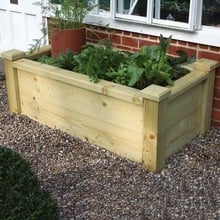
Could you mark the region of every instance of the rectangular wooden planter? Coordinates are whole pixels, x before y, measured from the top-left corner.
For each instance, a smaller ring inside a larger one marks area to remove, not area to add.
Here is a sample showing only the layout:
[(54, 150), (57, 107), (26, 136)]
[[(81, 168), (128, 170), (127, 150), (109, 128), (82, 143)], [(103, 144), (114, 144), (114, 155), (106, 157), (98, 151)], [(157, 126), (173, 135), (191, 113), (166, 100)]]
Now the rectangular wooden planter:
[[(149, 171), (158, 171), (162, 169), (165, 163), (166, 158), (168, 157), (197, 135), (206, 132), (210, 127), (213, 90), (215, 69), (218, 65), (216, 61), (202, 59), (188, 66), (191, 72), (175, 82), (175, 85), (170, 87), (164, 87), (152, 85), (142, 90), (135, 89), (102, 80), (96, 84), (91, 82), (87, 76), (40, 63), (32, 60), (23, 52), (15, 50), (11, 50), (1, 54), (4, 60), (9, 106), (9, 111), (26, 115), (34, 119), (51, 127), (55, 127), (87, 141), (96, 144), (120, 155), (143, 164)], [(48, 53), (49, 49), (45, 48), (36, 55), (37, 57), (42, 53)]]

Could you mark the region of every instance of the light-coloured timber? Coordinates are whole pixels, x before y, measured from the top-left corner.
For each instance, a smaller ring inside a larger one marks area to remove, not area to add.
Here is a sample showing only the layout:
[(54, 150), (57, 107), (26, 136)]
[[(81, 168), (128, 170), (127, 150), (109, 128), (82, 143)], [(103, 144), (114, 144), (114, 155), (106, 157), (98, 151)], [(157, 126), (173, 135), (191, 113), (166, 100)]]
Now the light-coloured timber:
[(40, 51), (32, 55), (16, 50), (6, 51), (1, 55), (4, 61), (9, 105), (9, 111), (24, 114), (34, 119), (51, 127), (60, 129), (87, 141), (98, 145), (120, 155), (143, 164), (150, 171), (158, 171), (162, 169), (166, 159), (194, 137), (205, 132), (210, 128), (211, 114), (215, 69), (219, 64), (212, 60), (202, 59), (188, 66), (191, 72), (185, 76), (175, 81), (174, 86), (164, 87), (152, 85), (142, 90), (135, 89), (102, 80), (96, 84), (92, 83), (87, 76), (40, 63), (32, 60), (42, 55), (50, 53), (50, 48), (42, 48)]

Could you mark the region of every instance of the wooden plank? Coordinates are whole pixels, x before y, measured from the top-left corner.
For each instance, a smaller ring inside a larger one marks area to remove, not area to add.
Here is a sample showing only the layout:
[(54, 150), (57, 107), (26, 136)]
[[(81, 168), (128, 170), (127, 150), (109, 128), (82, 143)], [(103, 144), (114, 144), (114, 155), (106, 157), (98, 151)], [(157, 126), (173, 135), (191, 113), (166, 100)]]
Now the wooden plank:
[(202, 95), (202, 84), (199, 84), (199, 85), (182, 94), (174, 99), (170, 101), (168, 98), (169, 102), (167, 110), (167, 128), (169, 128), (180, 121), (192, 112), (201, 107)]
[(19, 88), (17, 72), (17, 69), (13, 67), (13, 61), (21, 58), (25, 57), (25, 53), (21, 51), (13, 49), (12, 50), (6, 51), (1, 54), (3, 61), (5, 71), (6, 81), (6, 86), (7, 90), (8, 100), (9, 111), (17, 113), (20, 113), (20, 105)]
[(54, 80), (67, 83), (67, 84), (79, 87), (85, 89), (104, 94), (110, 96), (115, 97), (128, 102), (134, 103), (138, 105), (143, 105), (143, 100), (142, 93), (140, 93), (140, 90), (121, 85), (100, 79), (99, 83), (95, 83), (91, 82), (88, 76), (82, 74), (76, 73), (72, 71), (64, 70), (60, 68), (47, 65), (37, 62), (25, 59), (23, 59), (13, 63), (13, 66), (21, 70), (33, 73), (37, 76), (42, 76)]
[[(167, 103), (167, 99), (163, 99), (163, 100), (159, 102), (152, 100), (148, 99), (144, 99), (143, 124), (143, 162), (145, 167), (149, 170), (155, 172), (161, 170), (165, 163), (165, 148), (164, 144), (166, 139), (166, 117)], [(161, 100), (160, 95), (164, 97), (168, 97), (170, 91), (162, 86), (160, 90), (158, 87), (153, 90), (157, 92), (153, 95), (158, 96), (157, 100)], [(166, 94), (164, 89), (166, 89), (167, 95)]]
[(215, 70), (213, 70), (209, 72), (209, 77), (204, 81), (202, 89), (202, 93), (201, 108), (200, 128), (200, 133), (203, 134), (208, 131), (209, 128), (210, 130), (211, 124), (212, 111), (213, 101), (214, 92), (215, 74)]
[(169, 89), (165, 87), (160, 86), (153, 84), (149, 86), (142, 90), (141, 89), (141, 93), (143, 93), (143, 97), (146, 99), (149, 99), (154, 101), (159, 102), (167, 98), (170, 94), (170, 89)]
[[(179, 126), (183, 126), (184, 123), (187, 124), (187, 121), (191, 123), (190, 126), (190, 128), (188, 129), (183, 130), (182, 135), (180, 135), (174, 139), (170, 142), (168, 143), (166, 151), (166, 157), (168, 157), (170, 156), (177, 151), (183, 147), (186, 143), (191, 141), (194, 137), (199, 134), (199, 119), (198, 117), (194, 118), (193, 119), (194, 115), (197, 116), (199, 115), (197, 111), (196, 113), (191, 114), (188, 118), (183, 120), (182, 124), (181, 125), (181, 121)], [(169, 132), (171, 133), (172, 131), (170, 130)], [(175, 128), (178, 128), (178, 124), (177, 127)], [(189, 121), (192, 120), (191, 122)], [(169, 136), (168, 134), (167, 136)], [(174, 128), (173, 129), (174, 131)]]
[(2, 53), (1, 52), (1, 57), (4, 59), (8, 60), (13, 61), (23, 58), (26, 56), (25, 52), (19, 50), (13, 49), (11, 50), (6, 51)]
[(166, 145), (166, 155), (167, 157), (171, 155), (171, 154), (175, 152), (194, 137), (199, 134), (199, 130), (200, 126), (199, 127), (200, 121), (200, 109), (197, 109), (189, 115), (188, 115), (172, 127), (167, 130), (167, 133), (166, 138), (167, 136), (165, 147)]
[(168, 86), (169, 90), (170, 88), (171, 93), (169, 97), (169, 101), (173, 100), (174, 99), (192, 88), (199, 84), (203, 81), (207, 79), (208, 75), (207, 72), (203, 72), (195, 70), (193, 70), (188, 74), (182, 77), (174, 82), (174, 86)]
[(21, 112), (20, 108), (20, 104), (19, 87), (17, 74), (17, 70), (12, 67), (12, 62), (9, 60), (4, 59), (4, 64), (6, 80), (6, 84), (8, 100), (8, 104), (9, 110), (10, 112), (19, 113)]
[(58, 128), (68, 132), (69, 133), (104, 147), (120, 155), (128, 157), (130, 159), (141, 162), (142, 158), (142, 110), (141, 106), (103, 95), (76, 87), (72, 89), (72, 86), (42, 77), (36, 76), (35, 77), (23, 71), (19, 71), (19, 76), (21, 100), (22, 112), (30, 117), (34, 118), (39, 121), (47, 124), (52, 127)]
[(220, 63), (214, 60), (203, 58), (202, 58), (198, 60), (192, 64), (194, 69), (199, 70), (203, 72), (209, 72), (215, 69), (220, 66)]

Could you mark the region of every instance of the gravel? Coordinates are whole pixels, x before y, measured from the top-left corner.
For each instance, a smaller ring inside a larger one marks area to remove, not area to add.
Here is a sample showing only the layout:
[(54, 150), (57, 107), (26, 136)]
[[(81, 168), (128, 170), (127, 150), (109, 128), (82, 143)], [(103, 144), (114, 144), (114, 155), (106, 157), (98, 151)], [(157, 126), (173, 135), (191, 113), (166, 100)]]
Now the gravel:
[(59, 130), (50, 128), (34, 121), (23, 115), (16, 115), (8, 112), (7, 103), (6, 90), (4, 81), (0, 81), (0, 145), (14, 149), (18, 152), (31, 163), (33, 169), (37, 174), (41, 183), (42, 189), (49, 191), (57, 201), (60, 209), (61, 219), (69, 220), (80, 219), (92, 220), (97, 219), (101, 219), (158, 220), (187, 219), (216, 220), (220, 220), (220, 129), (214, 128), (210, 129), (205, 135), (200, 135), (187, 144), (184, 148), (168, 159), (165, 168), (159, 173), (154, 174), (143, 169), (142, 165), (118, 156), (98, 147), (71, 136)]

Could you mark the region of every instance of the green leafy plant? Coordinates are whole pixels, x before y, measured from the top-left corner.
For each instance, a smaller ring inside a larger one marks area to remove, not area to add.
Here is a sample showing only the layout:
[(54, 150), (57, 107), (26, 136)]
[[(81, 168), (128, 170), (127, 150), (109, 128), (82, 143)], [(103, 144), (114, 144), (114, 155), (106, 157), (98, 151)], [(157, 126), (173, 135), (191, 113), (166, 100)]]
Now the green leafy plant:
[(90, 45), (86, 48), (77, 56), (75, 58), (76, 65), (73, 70), (77, 72), (79, 72), (88, 75), (93, 82), (98, 82), (99, 78), (100, 79), (112, 80), (109, 74), (109, 72), (114, 71), (118, 69), (120, 64), (126, 61), (127, 57), (127, 53), (120, 51), (114, 51), (109, 43), (105, 41), (103, 46), (103, 42), (101, 42), (102, 46), (94, 46)]
[(120, 65), (120, 68), (116, 72), (112, 72), (112, 77), (114, 82), (133, 87), (140, 89), (142, 89), (151, 84), (163, 85), (173, 85), (173, 80), (179, 77), (179, 74), (184, 75), (189, 71), (184, 68), (177, 66), (180, 63), (186, 62), (187, 58), (186, 53), (182, 52), (181, 57), (177, 58), (169, 58), (167, 55), (167, 50), (169, 47), (171, 40), (171, 35), (166, 41), (161, 34), (160, 39), (160, 44), (158, 45), (145, 46), (141, 48), (140, 52), (133, 53), (130, 57), (124, 64)]
[(79, 28), (83, 26), (84, 26), (83, 21), (84, 18), (88, 12), (92, 10), (95, 6), (91, 1), (87, 0), (61, 0), (59, 4), (48, 3), (46, 4), (42, 2), (36, 2), (35, 4), (40, 6), (44, 15), (50, 16), (50, 21), (52, 26), (56, 28), (63, 29), (70, 29)]
[[(63, 29), (73, 29), (80, 28), (84, 26), (83, 21), (87, 13), (96, 7), (96, 5), (90, 0), (61, 0), (57, 1), (49, 1), (46, 5), (44, 1), (38, 1), (34, 3), (36, 5), (42, 8), (42, 14), (43, 14), (48, 17), (50, 17), (50, 21), (49, 23), (52, 28)], [(38, 39), (33, 39), (34, 44), (30, 44), (29, 52), (32, 53), (36, 50), (38, 50), (41, 46), (45, 44), (46, 38), (49, 32), (48, 27), (45, 27), (41, 29), (42, 33), (42, 37)]]
[(51, 56), (43, 55), (45, 56), (41, 56), (38, 60), (39, 63), (40, 61), (40, 63), (54, 66), (61, 67), (62, 69), (63, 66), (57, 61), (58, 60)]
[(17, 153), (9, 148), (4, 147), (0, 147), (0, 219), (8, 220), (17, 219), (24, 219), (28, 220), (37, 219), (43, 219), (47, 220), (54, 219), (54, 220), (59, 219), (59, 214), (56, 202), (52, 198), (48, 192), (43, 192), (40, 188), (39, 182), (36, 176), (30, 167), (30, 164)]
[(170, 45), (171, 40), (171, 36), (166, 40), (161, 34), (159, 45), (143, 46), (139, 52), (132, 53), (113, 50), (111, 43), (108, 41), (100, 41), (101, 46), (88, 45), (80, 54), (75, 54), (69, 50), (66, 54), (61, 54), (57, 59), (48, 57), (45, 61), (43, 58), (44, 63), (51, 63), (53, 66), (53, 61), (57, 67), (58, 66), (84, 74), (88, 75), (93, 82), (97, 82), (101, 79), (103, 79), (124, 85), (140, 89), (144, 88), (151, 84), (155, 84), (164, 86), (169, 85), (173, 85), (173, 81), (188, 73), (188, 70), (179, 65), (187, 61), (187, 54), (182, 51), (177, 51), (178, 57), (171, 57), (167, 56), (167, 51)]

